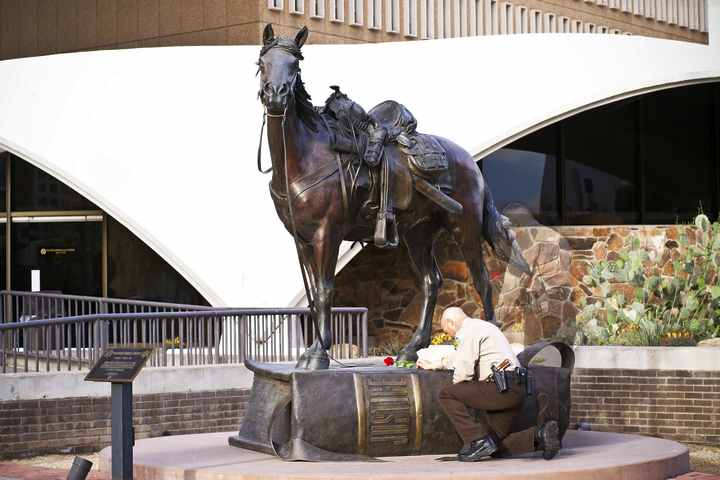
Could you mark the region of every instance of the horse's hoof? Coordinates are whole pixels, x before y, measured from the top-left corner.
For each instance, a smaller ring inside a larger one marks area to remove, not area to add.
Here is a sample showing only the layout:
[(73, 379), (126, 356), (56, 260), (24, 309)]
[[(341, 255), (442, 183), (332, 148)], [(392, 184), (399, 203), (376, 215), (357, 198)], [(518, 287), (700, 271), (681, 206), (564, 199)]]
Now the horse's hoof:
[(296, 369), (315, 370), (329, 369), (329, 356), (325, 350), (308, 350), (301, 356), (296, 365)]
[(296, 364), (295, 369), (306, 369), (308, 368), (307, 364), (308, 366), (309, 357), (308, 357), (303, 354), (304, 355), (301, 355)]
[(396, 362), (406, 361), (411, 362), (417, 362), (418, 358), (417, 352), (413, 350), (402, 350), (398, 355), (396, 359)]

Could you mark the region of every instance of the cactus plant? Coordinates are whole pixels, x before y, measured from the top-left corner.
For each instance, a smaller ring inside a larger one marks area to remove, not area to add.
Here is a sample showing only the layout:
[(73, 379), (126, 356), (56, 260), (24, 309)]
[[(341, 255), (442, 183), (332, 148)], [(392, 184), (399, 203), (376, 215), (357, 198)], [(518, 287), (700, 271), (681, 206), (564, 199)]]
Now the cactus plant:
[[(720, 283), (717, 275), (720, 270), (720, 222), (710, 222), (706, 215), (697, 215), (692, 226), (678, 226), (678, 239), (666, 241), (659, 251), (646, 244), (638, 237), (630, 236), (614, 258), (594, 262), (582, 282), (596, 294), (581, 302), (581, 312), (577, 315), (575, 343), (580, 344), (658, 345), (692, 345), (706, 338), (720, 336)], [(616, 288), (621, 284), (626, 288)]]

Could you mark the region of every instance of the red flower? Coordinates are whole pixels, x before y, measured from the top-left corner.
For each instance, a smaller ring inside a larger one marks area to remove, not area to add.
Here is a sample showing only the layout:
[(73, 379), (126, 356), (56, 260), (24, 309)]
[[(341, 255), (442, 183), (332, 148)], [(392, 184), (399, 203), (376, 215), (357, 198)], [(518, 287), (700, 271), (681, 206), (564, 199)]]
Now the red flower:
[(390, 366), (394, 365), (395, 362), (393, 358), (391, 357), (387, 357), (384, 359), (384, 363), (386, 366)]
[(500, 271), (490, 272), (490, 280), (493, 281), (502, 276), (502, 272)]

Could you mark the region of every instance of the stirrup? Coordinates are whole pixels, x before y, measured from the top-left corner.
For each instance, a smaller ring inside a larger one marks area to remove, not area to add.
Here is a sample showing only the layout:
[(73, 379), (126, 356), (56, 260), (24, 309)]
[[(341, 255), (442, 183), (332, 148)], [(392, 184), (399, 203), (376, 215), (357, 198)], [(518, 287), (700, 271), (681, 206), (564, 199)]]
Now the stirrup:
[[(377, 219), (376, 227), (373, 240), (376, 247), (381, 248), (392, 248), (397, 247), (399, 242), (396, 225), (394, 221), (394, 215), (382, 212), (378, 214)], [(388, 231), (387, 226), (389, 220), (392, 225), (391, 229), (391, 238), (388, 240)]]

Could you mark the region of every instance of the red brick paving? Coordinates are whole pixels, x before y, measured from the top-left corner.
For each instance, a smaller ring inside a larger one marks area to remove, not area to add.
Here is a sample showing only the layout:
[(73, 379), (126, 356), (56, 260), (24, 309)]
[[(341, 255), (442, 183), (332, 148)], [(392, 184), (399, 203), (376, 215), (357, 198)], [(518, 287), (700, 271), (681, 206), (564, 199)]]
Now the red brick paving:
[[(12, 463), (0, 463), (0, 480), (66, 480), (68, 472), (62, 469), (56, 469), (24, 465)], [(107, 480), (108, 476), (104, 473), (97, 472), (93, 472), (86, 478), (89, 480)]]
[(681, 476), (677, 477), (671, 480), (720, 480), (720, 475), (708, 474), (704, 473), (692, 472)]

